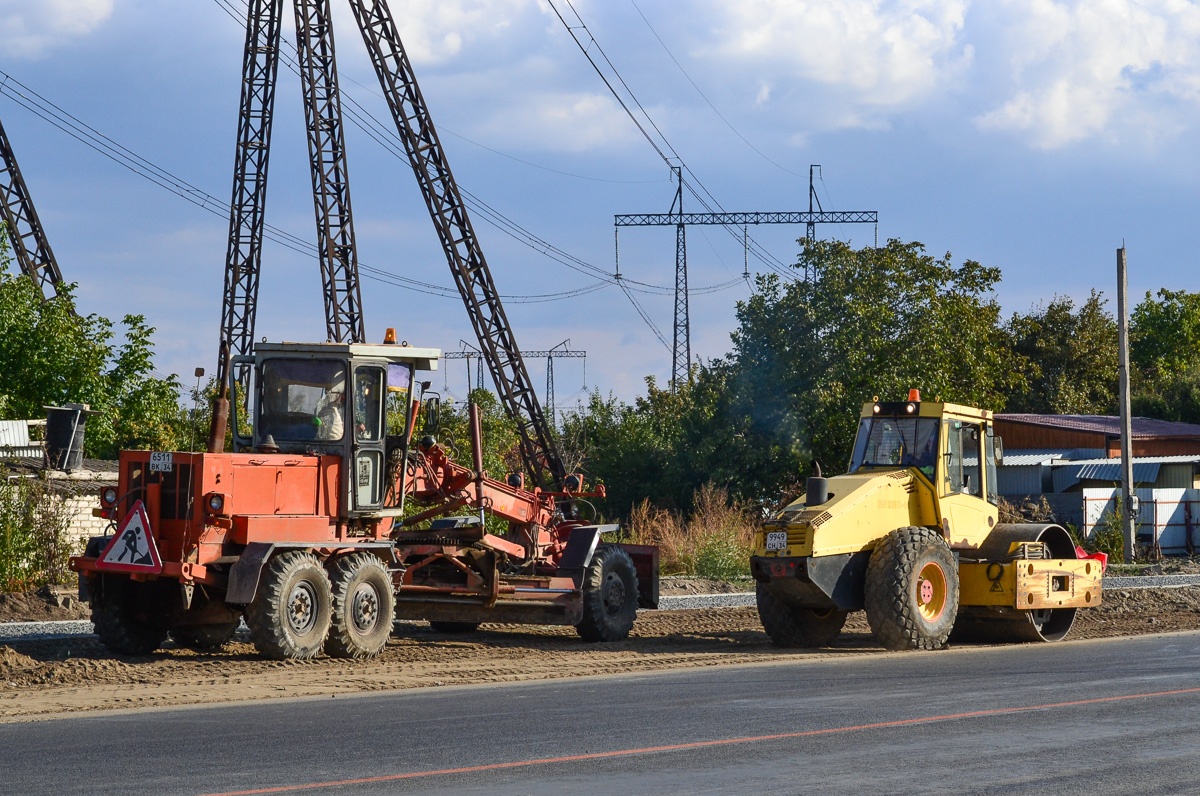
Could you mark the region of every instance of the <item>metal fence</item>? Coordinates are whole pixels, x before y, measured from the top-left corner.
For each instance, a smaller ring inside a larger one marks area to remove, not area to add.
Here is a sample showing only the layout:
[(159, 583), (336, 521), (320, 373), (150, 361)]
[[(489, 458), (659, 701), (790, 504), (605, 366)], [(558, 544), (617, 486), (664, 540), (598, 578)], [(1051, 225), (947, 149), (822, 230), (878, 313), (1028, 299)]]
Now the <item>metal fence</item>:
[[(1139, 504), (1137, 531), (1140, 544), (1157, 544), (1164, 554), (1187, 554), (1189, 535), (1194, 546), (1200, 542), (1200, 490), (1175, 488), (1159, 489), (1136, 489)], [(1107, 515), (1116, 511), (1119, 489), (1099, 488), (1083, 489), (1084, 517), (1081, 532), (1086, 536), (1091, 536)]]

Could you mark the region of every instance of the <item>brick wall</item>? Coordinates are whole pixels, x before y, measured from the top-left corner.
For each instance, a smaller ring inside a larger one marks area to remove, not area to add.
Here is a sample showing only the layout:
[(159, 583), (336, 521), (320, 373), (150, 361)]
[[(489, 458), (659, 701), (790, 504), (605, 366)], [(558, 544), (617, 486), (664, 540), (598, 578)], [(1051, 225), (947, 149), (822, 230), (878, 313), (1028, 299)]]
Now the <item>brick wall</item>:
[(92, 515), (92, 510), (99, 507), (99, 501), (95, 495), (89, 493), (64, 498), (66, 506), (71, 515), (71, 521), (67, 532), (68, 536), (81, 553), (89, 537), (104, 535), (109, 527), (109, 521)]

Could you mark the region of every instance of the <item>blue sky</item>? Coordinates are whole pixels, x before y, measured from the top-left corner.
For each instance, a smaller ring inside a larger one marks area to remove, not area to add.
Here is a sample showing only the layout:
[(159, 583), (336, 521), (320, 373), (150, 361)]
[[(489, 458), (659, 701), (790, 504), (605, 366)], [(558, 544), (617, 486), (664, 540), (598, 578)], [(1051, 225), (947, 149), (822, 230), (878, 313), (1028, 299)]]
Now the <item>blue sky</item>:
[[(1094, 287), (1115, 298), (1115, 248), (1128, 244), (1133, 296), (1162, 287), (1197, 291), (1193, 217), (1200, 185), (1193, 142), (1200, 117), (1200, 4), (1175, 0), (1056, 2), (1049, 0), (673, 0), (574, 0), (574, 7), (675, 150), (728, 211), (807, 209), (807, 166), (822, 163), (821, 199), (827, 209), (878, 209), (880, 239), (898, 237), (1003, 269), (998, 297), (1008, 313), (1057, 295), (1085, 297)], [(544, 0), (391, 0), (393, 10), (459, 184), (539, 237), (604, 270), (613, 269), (613, 214), (667, 211), (674, 193), (666, 166), (627, 119)], [(0, 0), (0, 69), (122, 145), (222, 200), (230, 194), (243, 31), (216, 0)], [(114, 317), (141, 312), (158, 328), (158, 370), (183, 374), (215, 364), (227, 220), (155, 187), (0, 96), (0, 112), (65, 277), (79, 283), (81, 309)], [(641, 392), (644, 375), (668, 378), (670, 356), (618, 288), (610, 286), (569, 300), (505, 306), (523, 349), (546, 349), (565, 339), (588, 353), (587, 383), (629, 400)], [(347, 127), (347, 147), (360, 260), (369, 266), (448, 287), (451, 278), (409, 168), (353, 127)], [(316, 261), (268, 242), (265, 251), (257, 334), (273, 339), (310, 340), (325, 336)], [(306, 239), (316, 239), (297, 77), (281, 69), (267, 221)], [(472, 335), (461, 303), (363, 279), (368, 337), (392, 325), (410, 342), (453, 350)], [(567, 291), (598, 284), (518, 243), (475, 216), (474, 223), (502, 294), (519, 296)], [(387, 112), (345, 1), (333, 0), (342, 90), (386, 122)], [(741, 285), (692, 296), (693, 352), (706, 360), (727, 352), (736, 302), (749, 292)], [(621, 271), (647, 284), (672, 285), (675, 236), (663, 228), (622, 230)], [(692, 286), (729, 282), (743, 271), (743, 249), (721, 228), (690, 228), (688, 250)], [(778, 261), (794, 261), (801, 228), (757, 228), (750, 232)], [(584, 383), (578, 361), (556, 366), (558, 402), (570, 402)], [(643, 307), (669, 339), (672, 297), (639, 294)], [(870, 243), (870, 227), (827, 226), (818, 234)], [(452, 362), (450, 392), (463, 394), (463, 365)], [(530, 361), (531, 376), (540, 384), (545, 364)]]

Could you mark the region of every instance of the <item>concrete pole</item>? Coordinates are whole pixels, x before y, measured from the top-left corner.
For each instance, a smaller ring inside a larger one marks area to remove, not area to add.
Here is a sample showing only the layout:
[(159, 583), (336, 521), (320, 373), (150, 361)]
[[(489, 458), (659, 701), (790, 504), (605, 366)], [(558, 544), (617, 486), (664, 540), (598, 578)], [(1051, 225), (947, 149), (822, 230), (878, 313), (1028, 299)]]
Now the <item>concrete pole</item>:
[(1122, 519), (1125, 562), (1132, 562), (1134, 557), (1136, 528), (1135, 519), (1133, 471), (1133, 463), (1131, 449), (1131, 417), (1129, 339), (1126, 251), (1123, 246), (1117, 250), (1117, 283), (1119, 350), (1119, 380), (1121, 427)]

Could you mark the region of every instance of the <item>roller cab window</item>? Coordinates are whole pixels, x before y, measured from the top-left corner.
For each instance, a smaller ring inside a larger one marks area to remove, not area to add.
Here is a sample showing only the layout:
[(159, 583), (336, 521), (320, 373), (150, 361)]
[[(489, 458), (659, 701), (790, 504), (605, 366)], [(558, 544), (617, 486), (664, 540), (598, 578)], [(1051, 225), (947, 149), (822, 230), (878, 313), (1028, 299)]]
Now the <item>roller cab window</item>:
[(982, 429), (979, 424), (953, 419), (944, 421), (947, 443), (945, 457), (944, 490), (945, 494), (968, 494), (982, 498), (982, 489), (981, 464), (983, 460), (981, 453)]
[(861, 420), (849, 471), (854, 472), (866, 467), (916, 467), (932, 481), (936, 470), (938, 450), (939, 420), (935, 418), (896, 418), (879, 416)]

